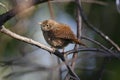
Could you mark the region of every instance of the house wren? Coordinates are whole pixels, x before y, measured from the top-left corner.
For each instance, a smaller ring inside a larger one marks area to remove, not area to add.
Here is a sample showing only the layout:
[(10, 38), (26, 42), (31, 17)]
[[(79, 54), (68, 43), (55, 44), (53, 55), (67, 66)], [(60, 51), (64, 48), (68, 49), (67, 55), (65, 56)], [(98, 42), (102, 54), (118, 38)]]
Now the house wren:
[(41, 29), (43, 33), (44, 37), (48, 44), (55, 48), (60, 49), (62, 49), (70, 43), (73, 43), (85, 46), (85, 44), (84, 44), (79, 40), (77, 38), (71, 29), (68, 25), (59, 23), (53, 20), (49, 19), (50, 20), (45, 20), (45, 21), (38, 23), (41, 25)]

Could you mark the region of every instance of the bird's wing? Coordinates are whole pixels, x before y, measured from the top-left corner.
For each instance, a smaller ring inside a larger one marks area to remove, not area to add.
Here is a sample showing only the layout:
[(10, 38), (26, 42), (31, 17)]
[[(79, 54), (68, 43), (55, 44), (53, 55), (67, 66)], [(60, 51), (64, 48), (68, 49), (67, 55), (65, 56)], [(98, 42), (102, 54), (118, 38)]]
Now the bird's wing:
[(57, 29), (53, 30), (54, 35), (56, 38), (69, 39), (75, 39), (76, 38), (73, 32), (70, 28), (71, 27), (66, 26), (68, 25), (62, 24), (63, 25), (65, 26), (60, 26), (59, 24), (59, 27)]

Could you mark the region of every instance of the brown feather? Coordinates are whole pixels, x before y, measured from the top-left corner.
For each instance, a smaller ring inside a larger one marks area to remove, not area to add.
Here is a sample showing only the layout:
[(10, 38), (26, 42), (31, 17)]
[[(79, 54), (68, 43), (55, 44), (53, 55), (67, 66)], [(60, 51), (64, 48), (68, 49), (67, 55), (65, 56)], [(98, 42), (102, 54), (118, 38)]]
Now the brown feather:
[[(59, 26), (57, 23), (57, 29), (54, 30), (53, 28), (54, 37), (55, 36), (57, 38), (68, 39), (72, 39), (76, 38), (73, 32), (70, 28), (71, 27), (66, 26), (68, 25), (62, 24), (62, 27), (60, 23)], [(63, 25), (64, 25), (64, 26), (63, 27)]]

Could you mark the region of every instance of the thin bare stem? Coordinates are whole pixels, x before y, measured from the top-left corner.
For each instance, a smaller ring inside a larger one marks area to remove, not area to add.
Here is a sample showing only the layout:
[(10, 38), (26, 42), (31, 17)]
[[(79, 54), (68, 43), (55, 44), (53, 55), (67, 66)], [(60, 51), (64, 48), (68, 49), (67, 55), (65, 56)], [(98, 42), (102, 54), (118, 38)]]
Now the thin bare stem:
[[(81, 2), (87, 3), (91, 3), (101, 5), (105, 6), (108, 5), (106, 2), (101, 1), (89, 0), (81, 0)], [(68, 2), (73, 2), (75, 0), (55, 0), (50, 2), (65, 2), (63, 3)]]
[[(76, 14), (77, 26), (77, 38), (80, 38), (82, 34), (82, 30), (81, 32), (82, 26), (82, 22), (80, 14), (79, 16), (80, 13), (78, 8), (76, 8)], [(78, 54), (76, 53), (73, 54), (73, 59), (74, 59), (72, 63), (71, 64), (73, 71), (75, 67), (75, 62), (78, 56)], [(78, 50), (76, 49), (80, 46), (76, 44), (74, 49)], [(81, 3), (81, 1), (79, 0), (76, 2)]]
[[(60, 66), (59, 69), (59, 74), (58, 72), (59, 76), (58, 80), (62, 80), (62, 71)], [(57, 58), (57, 62), (59, 66), (61, 63), (59, 58)]]
[[(87, 51), (92, 51), (92, 52), (101, 52), (103, 54), (107, 56), (112, 56), (112, 57), (116, 57), (111, 55), (111, 54), (109, 54), (110, 53), (102, 49), (99, 49), (99, 48), (78, 48), (78, 50), (74, 50), (74, 49), (73, 50), (66, 51), (66, 55), (72, 54), (72, 53), (75, 53), (75, 52), (87, 52)], [(113, 52), (114, 53), (114, 52)], [(108, 54), (109, 54), (109, 55)]]
[(81, 37), (81, 38), (89, 41), (95, 44), (101, 48), (106, 51), (110, 54), (111, 54), (117, 58), (120, 59), (120, 58), (117, 54), (113, 54), (115, 53), (113, 52), (109, 49), (103, 45), (101, 43), (91, 39), (86, 37)]
[(55, 19), (54, 11), (52, 6), (52, 2), (51, 4), (50, 0), (48, 0), (48, 6), (50, 13), (51, 19), (55, 20), (53, 19)]
[[(77, 26), (77, 30), (76, 35), (77, 33), (77, 37), (78, 39), (81, 35), (81, 30), (82, 26), (81, 25), (82, 23), (81, 18), (79, 14), (79, 9), (77, 7), (76, 12), (76, 18)], [(75, 67), (75, 65), (76, 62), (75, 62), (77, 59), (78, 55), (77, 51), (76, 53), (73, 53), (72, 59), (73, 59), (71, 63), (71, 67), (73, 71)], [(67, 72), (67, 76), (66, 74), (65, 80), (69, 80), (71, 78)], [(74, 48), (76, 51), (79, 46), (79, 45), (76, 44)], [(80, 2), (79, 0), (78, 2)]]

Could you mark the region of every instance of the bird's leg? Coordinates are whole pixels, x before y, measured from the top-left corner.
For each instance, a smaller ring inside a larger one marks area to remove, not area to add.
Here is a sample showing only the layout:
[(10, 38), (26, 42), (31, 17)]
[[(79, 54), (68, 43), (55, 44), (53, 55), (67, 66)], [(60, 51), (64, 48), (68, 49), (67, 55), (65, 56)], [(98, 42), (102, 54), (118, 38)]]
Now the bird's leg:
[(63, 48), (62, 51), (63, 54), (65, 49), (65, 48)]
[[(56, 48), (52, 47), (50, 47), (54, 50), (52, 51), (58, 50)], [(50, 56), (52, 53), (53, 52), (50, 52)]]
[(66, 55), (64, 51), (65, 49), (64, 47), (62, 50), (62, 54), (64, 55), (65, 59), (67, 55)]
[(65, 48), (62, 48), (62, 52), (60, 53), (64, 54), (64, 52)]

